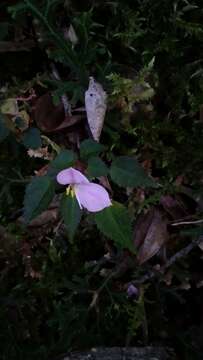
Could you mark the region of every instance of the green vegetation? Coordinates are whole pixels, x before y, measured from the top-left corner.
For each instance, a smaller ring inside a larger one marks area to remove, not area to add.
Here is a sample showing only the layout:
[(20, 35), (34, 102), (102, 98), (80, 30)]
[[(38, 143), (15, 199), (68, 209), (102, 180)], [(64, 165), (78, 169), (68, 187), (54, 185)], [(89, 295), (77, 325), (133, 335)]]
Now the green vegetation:
[[(0, 7), (0, 266), (0, 322), (0, 360), (56, 359), (69, 351), (99, 346), (132, 346), (157, 344), (173, 347), (180, 358), (187, 360), (200, 360), (203, 352), (201, 315), (202, 307), (202, 259), (203, 167), (203, 0), (114, 0), (110, 1), (90, 0), (14, 0), (1, 2)], [(71, 167), (80, 171), (92, 182), (99, 184), (108, 191), (113, 204), (94, 214), (80, 208), (72, 187), (67, 190), (56, 181), (58, 172)], [(99, 143), (93, 139), (85, 111), (85, 93), (88, 89), (89, 77), (93, 77), (107, 93), (107, 109)], [(129, 284), (134, 284), (138, 294), (131, 296), (128, 292)]]

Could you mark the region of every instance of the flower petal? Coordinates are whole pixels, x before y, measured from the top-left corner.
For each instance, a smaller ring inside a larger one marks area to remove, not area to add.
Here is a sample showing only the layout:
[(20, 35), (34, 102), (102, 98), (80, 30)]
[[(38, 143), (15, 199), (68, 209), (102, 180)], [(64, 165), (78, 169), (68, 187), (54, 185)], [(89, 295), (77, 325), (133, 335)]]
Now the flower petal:
[(83, 184), (78, 184), (74, 186), (74, 189), (76, 197), (80, 206), (82, 205), (86, 209), (91, 212), (95, 212), (100, 211), (107, 207), (111, 206), (111, 201), (108, 192), (100, 185), (92, 183), (81, 183)]
[(62, 185), (66, 185), (70, 184), (74, 185), (75, 184), (85, 183), (89, 183), (89, 181), (81, 172), (70, 167), (70, 168), (60, 171), (57, 176), (57, 182)]

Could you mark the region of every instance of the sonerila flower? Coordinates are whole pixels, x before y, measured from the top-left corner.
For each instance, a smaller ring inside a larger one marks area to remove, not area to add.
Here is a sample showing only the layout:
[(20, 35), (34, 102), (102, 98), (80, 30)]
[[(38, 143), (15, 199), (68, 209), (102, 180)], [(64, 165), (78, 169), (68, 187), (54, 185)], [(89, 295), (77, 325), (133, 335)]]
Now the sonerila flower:
[(66, 189), (67, 196), (70, 192), (77, 197), (76, 198), (81, 209), (84, 208), (91, 212), (98, 212), (111, 205), (111, 201), (108, 193), (104, 187), (95, 183), (90, 182), (81, 172), (71, 167), (70, 168), (60, 171), (57, 176), (57, 182), (62, 185), (70, 185)]

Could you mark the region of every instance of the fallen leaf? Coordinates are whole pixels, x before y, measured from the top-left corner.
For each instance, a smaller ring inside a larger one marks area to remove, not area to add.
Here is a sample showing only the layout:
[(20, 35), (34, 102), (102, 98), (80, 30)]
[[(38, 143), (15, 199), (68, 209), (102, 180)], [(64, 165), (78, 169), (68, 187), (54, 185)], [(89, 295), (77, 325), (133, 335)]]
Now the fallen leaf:
[(167, 226), (167, 221), (163, 214), (159, 209), (154, 208), (143, 218), (139, 219), (139, 223), (136, 226), (134, 241), (135, 247), (139, 246), (137, 257), (139, 264), (142, 264), (154, 256), (166, 242), (168, 237)]
[(184, 217), (187, 215), (188, 215), (185, 208), (184, 207), (183, 203), (174, 198), (170, 195), (163, 195), (160, 200), (160, 203), (163, 207), (167, 214), (168, 213), (170, 215), (173, 220), (179, 219)]
[(43, 226), (48, 224), (49, 223), (53, 224), (54, 223), (58, 220), (58, 217), (59, 213), (58, 208), (53, 208), (55, 209), (49, 209), (43, 212), (38, 216), (30, 222), (28, 227), (30, 228)]
[(151, 208), (148, 212), (143, 214), (139, 215), (136, 221), (135, 227), (134, 230), (134, 238), (133, 242), (137, 250), (141, 245), (142, 245), (147, 234), (147, 232), (152, 221), (154, 214), (154, 208)]
[(103, 126), (105, 114), (106, 113), (107, 105), (106, 101), (107, 99), (107, 95), (105, 91), (103, 89), (102, 85), (96, 82), (93, 77), (90, 77), (88, 90), (85, 93), (85, 104), (87, 115), (87, 119), (89, 126), (91, 132), (94, 139), (94, 140), (99, 141), (99, 140)]
[(35, 105), (34, 112), (34, 118), (38, 127), (43, 131), (48, 133), (60, 131), (73, 125), (77, 124), (84, 116), (80, 114), (70, 116), (65, 114), (62, 102), (56, 106), (53, 104), (52, 97), (50, 93), (46, 93), (37, 100)]

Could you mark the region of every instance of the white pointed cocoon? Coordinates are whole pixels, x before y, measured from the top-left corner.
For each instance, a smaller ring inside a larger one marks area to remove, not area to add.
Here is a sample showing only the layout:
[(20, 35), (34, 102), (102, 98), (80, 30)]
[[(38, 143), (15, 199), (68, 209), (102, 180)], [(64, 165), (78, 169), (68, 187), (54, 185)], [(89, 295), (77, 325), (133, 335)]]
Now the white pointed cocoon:
[(102, 85), (95, 81), (93, 77), (89, 77), (89, 87), (87, 91), (85, 93), (85, 104), (87, 116), (88, 123), (92, 134), (94, 139), (94, 140), (99, 141), (101, 133), (103, 126), (105, 115), (107, 107), (107, 95), (105, 91), (103, 89)]

